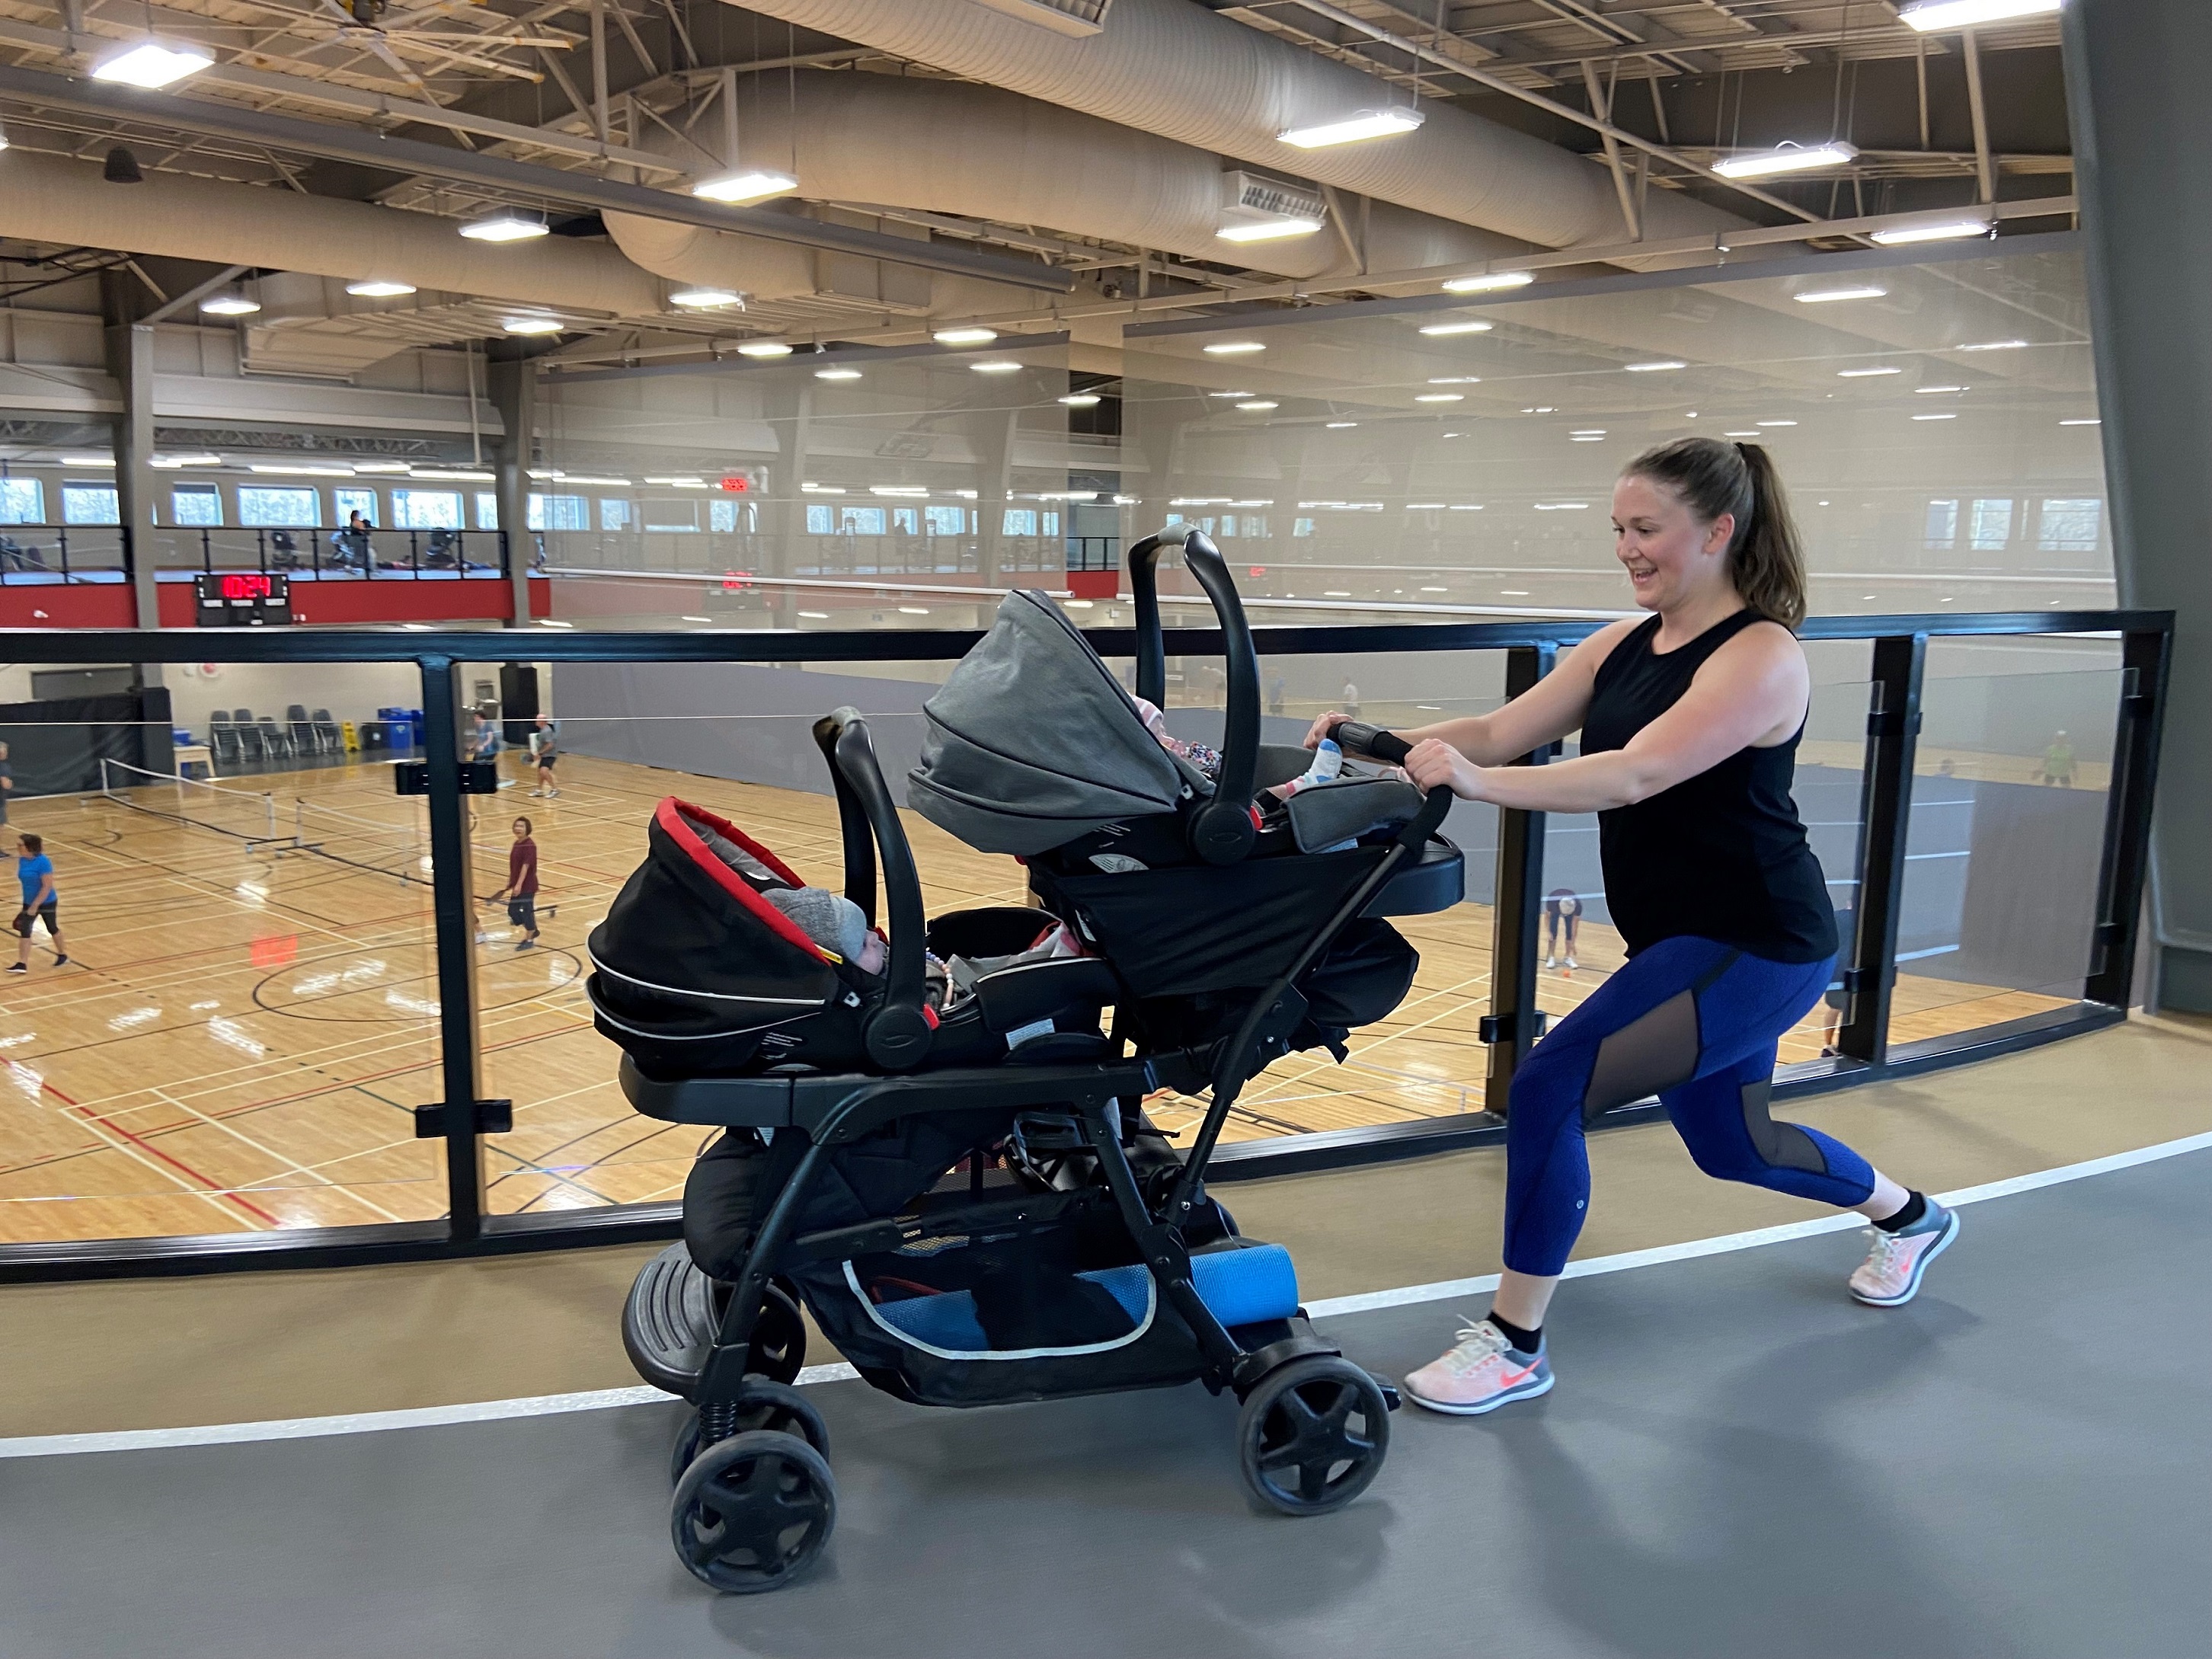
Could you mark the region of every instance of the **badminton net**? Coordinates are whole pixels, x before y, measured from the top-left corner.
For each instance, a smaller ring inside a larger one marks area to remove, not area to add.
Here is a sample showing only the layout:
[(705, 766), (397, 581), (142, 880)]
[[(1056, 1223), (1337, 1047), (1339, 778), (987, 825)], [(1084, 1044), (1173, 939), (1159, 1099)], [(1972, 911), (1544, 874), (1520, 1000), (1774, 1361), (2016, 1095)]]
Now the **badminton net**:
[(274, 796), (178, 775), (157, 772), (103, 757), (100, 760), (100, 795), (108, 802), (125, 809), (232, 836), (254, 845), (285, 842), (289, 833), (281, 828)]

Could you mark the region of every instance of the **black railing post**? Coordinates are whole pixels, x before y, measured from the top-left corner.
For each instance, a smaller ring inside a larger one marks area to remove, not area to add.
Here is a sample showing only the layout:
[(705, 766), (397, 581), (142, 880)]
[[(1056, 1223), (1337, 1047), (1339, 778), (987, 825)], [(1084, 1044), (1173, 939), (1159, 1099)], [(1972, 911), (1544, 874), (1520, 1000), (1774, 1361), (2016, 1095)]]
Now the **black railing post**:
[[(1545, 817), (1542, 813), (1500, 808), (1498, 813), (1498, 843), (1492, 948), (1492, 986), (1490, 1018), (1482, 1023), (1489, 1054), (1485, 1103), (1487, 1110), (1505, 1114), (1513, 1074), (1538, 1037), (1540, 1019), (1535, 1000), (1544, 855)], [(1508, 649), (1504, 690), (1508, 702), (1530, 689), (1556, 665), (1557, 646), (1548, 643)], [(1548, 746), (1517, 759), (1514, 764), (1544, 765), (1549, 757)]]
[(1879, 1066), (1887, 1060), (1910, 821), (1910, 811), (1928, 641), (1925, 634), (1878, 638), (1874, 647), (1862, 793), (1862, 860), (1854, 911), (1855, 939), (1841, 942), (1847, 1012), (1838, 1035), (1838, 1050), (1847, 1057)]
[[(66, 528), (63, 528), (58, 534), (58, 555), (65, 586), (70, 580)], [(128, 534), (127, 527), (125, 527), (125, 535)]]
[(482, 1234), (485, 1195), (483, 1164), (476, 1127), (476, 1103), (483, 1097), (477, 1020), (474, 903), (467, 804), (462, 796), (455, 664), (449, 657), (434, 656), (421, 659), (424, 720), (423, 757), (427, 763), (436, 973), (441, 1052), (439, 1071), (445, 1114), (446, 1167), (451, 1237), (456, 1243), (474, 1241)]
[(2124, 636), (2122, 679), (2101, 853), (2094, 942), (2083, 994), (2086, 1000), (2123, 1009), (2129, 1006), (2148, 860), (2153, 804), (2171, 658), (2172, 634), (2162, 631), (2130, 632)]

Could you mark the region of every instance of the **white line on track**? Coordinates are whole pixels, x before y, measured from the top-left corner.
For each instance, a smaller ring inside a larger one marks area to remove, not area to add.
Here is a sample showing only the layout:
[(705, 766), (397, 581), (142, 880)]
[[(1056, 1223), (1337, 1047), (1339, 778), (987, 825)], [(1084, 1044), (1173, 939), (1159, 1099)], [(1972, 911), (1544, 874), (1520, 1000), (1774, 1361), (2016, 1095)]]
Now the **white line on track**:
[[(669, 1402), (671, 1396), (648, 1386), (325, 1417), (0, 1439), (0, 1459), (151, 1449), (314, 1437), (507, 1419)], [(1863, 1225), (1863, 1218), (1849, 1213), (1569, 1263), (1565, 1277), (1576, 1279), (1750, 1249)], [(2009, 1196), (2212, 1148), (2210, 1132), (2082, 1162), (1937, 1194), (1937, 1201), (1954, 1206)], [(1494, 1274), (1316, 1301), (1307, 1305), (1310, 1316), (1319, 1319), (1480, 1294), (1496, 1288)], [(806, 1367), (796, 1379), (800, 1386), (857, 1379), (852, 1365), (838, 1363)]]

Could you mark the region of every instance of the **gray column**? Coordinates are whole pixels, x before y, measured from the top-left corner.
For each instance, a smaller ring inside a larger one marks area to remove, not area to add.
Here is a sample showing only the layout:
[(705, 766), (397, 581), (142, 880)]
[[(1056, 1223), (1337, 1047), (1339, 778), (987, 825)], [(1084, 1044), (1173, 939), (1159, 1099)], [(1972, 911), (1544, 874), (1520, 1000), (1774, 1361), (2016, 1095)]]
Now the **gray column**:
[[(119, 515), (134, 551), (134, 589), (136, 626), (145, 629), (160, 627), (154, 528), (156, 482), (150, 461), (154, 452), (153, 377), (154, 328), (149, 324), (118, 322), (106, 328), (106, 344), (110, 370), (118, 386), (123, 408), (112, 423), (112, 446)], [(159, 665), (149, 665), (149, 683), (159, 684)]]
[(770, 465), (763, 508), (762, 545), (770, 555), (770, 567), (758, 574), (766, 576), (789, 576), (809, 559), (806, 526), (808, 499), (802, 488), (809, 465), (809, 440), (814, 389), (810, 382), (793, 381), (772, 387), (765, 400), (765, 413), (779, 441), (779, 462)]
[(508, 544), (512, 617), (516, 627), (528, 626), (531, 620), (529, 580), (535, 549), (534, 538), (528, 526), (529, 470), (533, 453), (538, 369), (535, 359), (488, 362), (488, 392), (503, 428), (495, 454), (496, 512)]
[(2212, 455), (2212, 180), (2202, 161), (2212, 149), (2212, 102), (2203, 95), (2202, 69), (2212, 61), (2212, 7), (2201, 0), (2072, 0), (2062, 15), (2077, 184), (2081, 198), (2104, 447), (2121, 604), (2175, 611), (2179, 628), (2158, 787), (2152, 876), (2153, 970), (2146, 1003), (2185, 1012), (2212, 1012), (2212, 561), (2205, 556), (2203, 506), (2206, 459)]
[(1000, 581), (1000, 553), (1004, 524), (1012, 480), (1012, 458), (1019, 418), (1019, 410), (987, 411), (971, 425), (970, 439), (976, 458), (979, 586), (995, 586)]

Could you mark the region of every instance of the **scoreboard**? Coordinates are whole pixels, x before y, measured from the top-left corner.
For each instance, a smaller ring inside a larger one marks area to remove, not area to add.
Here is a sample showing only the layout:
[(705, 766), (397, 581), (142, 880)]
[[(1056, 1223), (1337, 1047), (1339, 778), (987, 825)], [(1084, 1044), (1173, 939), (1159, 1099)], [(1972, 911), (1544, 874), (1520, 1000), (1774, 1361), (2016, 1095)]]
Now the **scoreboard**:
[(196, 576), (196, 623), (202, 627), (290, 625), (292, 622), (289, 575), (249, 573), (202, 574)]

